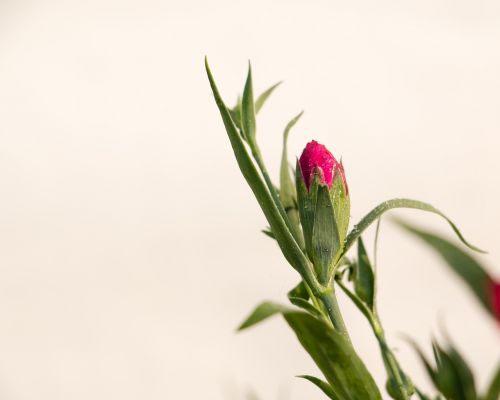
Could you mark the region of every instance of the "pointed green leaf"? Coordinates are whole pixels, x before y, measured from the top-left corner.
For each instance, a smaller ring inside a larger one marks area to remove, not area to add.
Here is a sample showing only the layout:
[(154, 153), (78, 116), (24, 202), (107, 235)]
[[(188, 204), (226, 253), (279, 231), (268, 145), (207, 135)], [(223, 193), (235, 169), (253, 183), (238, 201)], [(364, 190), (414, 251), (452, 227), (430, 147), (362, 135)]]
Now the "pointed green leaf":
[(500, 397), (500, 362), (495, 373), (489, 385), (487, 393), (484, 399), (485, 400), (498, 400)]
[(444, 214), (430, 204), (410, 199), (391, 199), (380, 204), (364, 217), (362, 219), (358, 224), (354, 226), (350, 233), (346, 237), (344, 249), (344, 254), (347, 252), (361, 234), (376, 220), (383, 214), (391, 209), (402, 208), (416, 209), (436, 214), (440, 216), (446, 220), (458, 237), (466, 246), (475, 251), (484, 253), (484, 251), (474, 246), (467, 241), (465, 239), (455, 224)]
[(312, 237), (312, 254), (314, 263), (320, 282), (324, 284), (328, 282), (330, 278), (329, 274), (331, 267), (340, 248), (340, 241), (334, 214), (333, 206), (331, 202), (328, 186), (324, 185), (318, 185)]
[(219, 110), (241, 172), (252, 190), (271, 227), (273, 233), (287, 261), (305, 277), (310, 282), (314, 282), (315, 279), (310, 270), (309, 262), (295, 241), (291, 233), (281, 215), (270, 193), (262, 180), (249, 155), (228, 110), (221, 97), (218, 90), (210, 70), (207, 59), (205, 59), (205, 65), (207, 74), (214, 96), (216, 104)]
[(307, 380), (311, 382), (324, 392), (324, 394), (329, 398), (333, 400), (343, 400), (339, 397), (331, 386), (331, 385), (324, 381), (316, 377), (308, 375), (300, 375), (299, 378), (302, 378)]
[(347, 234), (350, 218), (350, 199), (348, 195), (346, 186), (344, 184), (343, 178), (341, 170), (337, 167), (334, 171), (334, 180), (330, 192), (331, 200), (334, 207), (334, 212), (341, 243), (343, 245)]
[(245, 84), (242, 101), (241, 108), (241, 124), (244, 136), (249, 143), (255, 143), (256, 127), (256, 123), (255, 110), (253, 96), (253, 88), (251, 66), (249, 63), (247, 79)]
[(401, 220), (396, 220), (399, 226), (403, 227), (406, 231), (416, 236), (436, 251), (443, 258), (454, 273), (458, 275), (474, 294), (487, 311), (494, 317), (494, 313), (489, 295), (489, 289), (492, 279), (481, 264), (471, 256), (451, 242), (431, 232), (420, 229), (415, 226)]
[(373, 314), (372, 310), (368, 307), (366, 303), (363, 301), (354, 293), (346, 287), (340, 279), (336, 280), (336, 281), (339, 286), (342, 290), (343, 291), (370, 322), (371, 323), (373, 323)]
[(373, 310), (374, 305), (375, 287), (375, 283), (374, 272), (361, 237), (358, 240), (358, 259), (354, 269), (354, 285), (355, 291), (358, 297), (365, 302), (369, 309)]
[(372, 377), (346, 337), (326, 323), (308, 314), (300, 312), (290, 312), (283, 314), (286, 320), (297, 336), (302, 345), (312, 358), (324, 375), (330, 385), (342, 400), (381, 400), (381, 395)]
[(257, 114), (261, 109), (269, 97), (272, 93), (282, 82), (280, 81), (272, 86), (262, 93), (259, 96), (255, 102), (255, 108)]
[(297, 122), (304, 112), (301, 112), (288, 123), (283, 134), (283, 146), (280, 170), (280, 185), (279, 196), (295, 234), (294, 236), (302, 240), (302, 237), (300, 229), (299, 217), (297, 207), (297, 196), (296, 189), (290, 174), (290, 168), (289, 168), (287, 144), (288, 136), (291, 129)]
[(287, 307), (277, 303), (267, 301), (258, 305), (250, 315), (242, 322), (238, 328), (238, 331), (240, 331), (255, 325), (270, 317), (280, 313), (289, 312), (291, 309)]

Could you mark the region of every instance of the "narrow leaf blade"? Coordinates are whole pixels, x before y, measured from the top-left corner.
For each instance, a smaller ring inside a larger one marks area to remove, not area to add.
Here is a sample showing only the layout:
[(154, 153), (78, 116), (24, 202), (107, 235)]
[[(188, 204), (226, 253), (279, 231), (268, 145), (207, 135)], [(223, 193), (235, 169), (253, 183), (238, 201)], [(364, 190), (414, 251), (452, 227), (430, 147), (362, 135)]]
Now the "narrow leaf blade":
[(286, 312), (291, 310), (289, 308), (277, 303), (267, 301), (258, 305), (252, 312), (240, 325), (237, 330), (240, 331), (246, 329), (255, 325), (277, 314)]
[(325, 395), (329, 398), (333, 400), (343, 400), (339, 397), (331, 386), (331, 385), (324, 381), (316, 377), (308, 375), (300, 375), (299, 378), (305, 379), (309, 381), (315, 385), (320, 389), (322, 390)]
[(345, 241), (344, 254), (347, 252), (361, 234), (375, 221), (384, 213), (392, 209), (402, 208), (415, 209), (432, 213), (440, 216), (446, 220), (460, 240), (463, 243), (472, 250), (484, 253), (484, 251), (469, 243), (463, 236), (456, 225), (444, 214), (430, 204), (410, 199), (399, 198), (386, 201), (380, 204), (365, 216), (351, 231), (347, 236)]

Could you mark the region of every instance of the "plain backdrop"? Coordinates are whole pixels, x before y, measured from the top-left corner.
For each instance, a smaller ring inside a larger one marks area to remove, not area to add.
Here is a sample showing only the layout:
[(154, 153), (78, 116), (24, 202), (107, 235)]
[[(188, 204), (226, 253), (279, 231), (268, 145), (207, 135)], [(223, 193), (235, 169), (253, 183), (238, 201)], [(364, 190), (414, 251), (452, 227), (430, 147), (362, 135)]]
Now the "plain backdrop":
[[(92, 0), (86, 1), (0, 0), (0, 396), (3, 400), (60, 399), (202, 399), (242, 400), (252, 390), (263, 400), (322, 399), (322, 395), (314, 386), (293, 376), (319, 373), (280, 317), (238, 335), (234, 327), (262, 299), (285, 301), (285, 292), (298, 282), (298, 276), (285, 262), (276, 245), (259, 231), (267, 224), (239, 172), (207, 82), (202, 59), (207, 54), (224, 99), (232, 106), (243, 85), (249, 58), (252, 62), (257, 93), (279, 80), (285, 81), (259, 114), (258, 139), (273, 176), (277, 178), (282, 131), (288, 120), (304, 108), (305, 114), (290, 136), (290, 159), (297, 157), (308, 140), (317, 139), (344, 161), (351, 192), (352, 218), (355, 222), (379, 202), (392, 197), (405, 196), (429, 201), (450, 215), (472, 242), (490, 251), (479, 259), (500, 279), (499, 208), (500, 137), (500, 2), (493, 1), (246, 1)], [(434, 253), (383, 220), (379, 250), (379, 308), (390, 340), (404, 367), (424, 390), (432, 388), (413, 352), (401, 338), (404, 333), (416, 339), (428, 353), (430, 340), (444, 325), (475, 370), (479, 387), (483, 389), (499, 358), (499, 329)], [(340, 300), (354, 342), (381, 387), (386, 377), (376, 344), (366, 322), (343, 296)], [(451, 232), (440, 218), (409, 211), (398, 214), (451, 237)], [(371, 253), (373, 231), (366, 238)]]

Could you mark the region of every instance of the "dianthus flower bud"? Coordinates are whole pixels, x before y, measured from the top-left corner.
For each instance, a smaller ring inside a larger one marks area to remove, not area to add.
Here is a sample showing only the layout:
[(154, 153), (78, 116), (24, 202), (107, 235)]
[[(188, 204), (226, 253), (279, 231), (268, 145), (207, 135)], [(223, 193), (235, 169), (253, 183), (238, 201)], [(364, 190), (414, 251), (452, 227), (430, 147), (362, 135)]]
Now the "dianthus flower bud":
[(325, 146), (315, 141), (311, 141), (306, 146), (297, 164), (296, 176), (297, 192), (300, 219), (304, 235), (306, 250), (314, 265), (320, 281), (327, 282), (332, 276), (339, 255), (343, 247), (343, 243), (347, 233), (349, 220), (350, 204), (347, 185), (343, 167)]

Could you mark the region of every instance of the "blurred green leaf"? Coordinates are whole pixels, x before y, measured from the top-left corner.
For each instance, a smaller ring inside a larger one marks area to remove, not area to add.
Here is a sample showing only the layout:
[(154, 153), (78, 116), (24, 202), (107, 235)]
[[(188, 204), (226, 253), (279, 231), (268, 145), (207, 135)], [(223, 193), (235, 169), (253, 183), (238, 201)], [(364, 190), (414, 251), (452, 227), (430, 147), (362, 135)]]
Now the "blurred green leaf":
[(246, 329), (257, 324), (274, 315), (291, 311), (291, 309), (287, 307), (277, 303), (267, 301), (258, 305), (252, 312), (244, 321), (238, 328), (239, 331)]
[(322, 390), (325, 395), (329, 398), (333, 400), (342, 400), (342, 398), (337, 395), (331, 385), (324, 381), (316, 377), (307, 375), (300, 375), (299, 378), (302, 378), (307, 380), (311, 382), (317, 386), (318, 388)]
[(346, 238), (343, 254), (347, 253), (347, 252), (361, 234), (376, 220), (383, 214), (391, 209), (404, 208), (415, 209), (432, 213), (439, 215), (446, 220), (461, 241), (472, 250), (485, 253), (484, 251), (474, 246), (467, 241), (465, 239), (457, 227), (449, 218), (436, 208), (429, 204), (415, 200), (409, 199), (393, 199), (381, 203), (370, 212), (356, 225), (353, 228)]
[(287, 296), (290, 302), (294, 305), (318, 317), (322, 317), (321, 311), (314, 305), (309, 302), (310, 296), (305, 284), (302, 280), (301, 282), (288, 292)]
[(362, 239), (359, 236), (358, 243), (358, 259), (354, 269), (354, 286), (355, 292), (360, 299), (365, 302), (369, 309), (373, 310), (374, 305), (375, 287), (375, 281), (374, 272), (369, 259)]
[(500, 364), (499, 364), (495, 373), (487, 390), (487, 392), (484, 398), (484, 400), (496, 400), (500, 399)]
[(442, 347), (435, 341), (432, 342), (435, 366), (432, 366), (416, 343), (409, 338), (409, 343), (413, 346), (423, 363), (428, 374), (438, 391), (448, 400), (477, 400), (477, 396), (473, 374), (463, 358), (455, 347), (449, 344), (446, 349)]
[(459, 276), (493, 318), (495, 316), (492, 308), (489, 291), (489, 286), (492, 281), (492, 279), (481, 264), (470, 255), (465, 252), (449, 241), (433, 233), (421, 229), (399, 219), (395, 221), (408, 232), (416, 236), (436, 251), (446, 262), (453, 272)]
[(357, 355), (346, 337), (326, 323), (308, 314), (300, 312), (286, 312), (284, 317), (297, 336), (303, 347), (308, 352), (340, 399), (345, 400), (381, 400), (381, 395), (372, 377), (361, 360)]
[(260, 94), (255, 102), (255, 110), (257, 114), (261, 109), (269, 97), (272, 93), (282, 82), (280, 81), (267, 89), (267, 90)]

